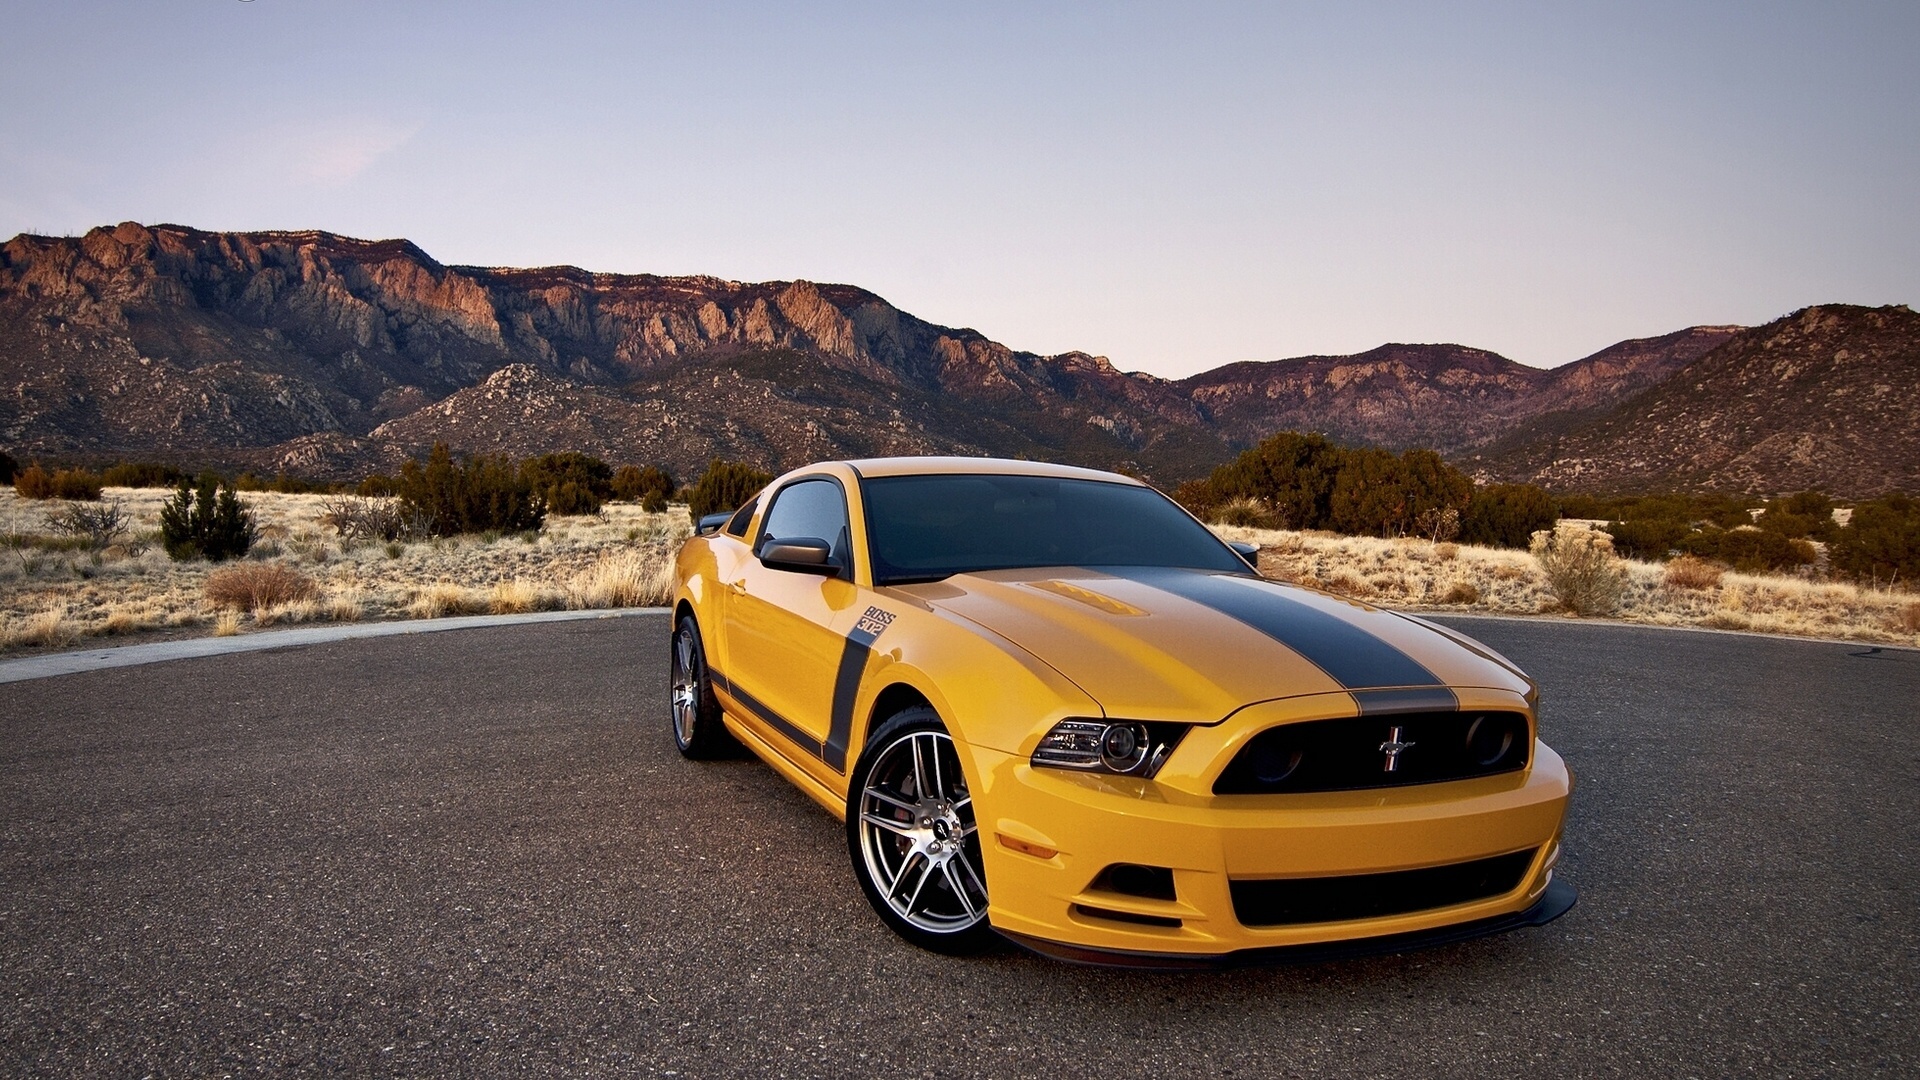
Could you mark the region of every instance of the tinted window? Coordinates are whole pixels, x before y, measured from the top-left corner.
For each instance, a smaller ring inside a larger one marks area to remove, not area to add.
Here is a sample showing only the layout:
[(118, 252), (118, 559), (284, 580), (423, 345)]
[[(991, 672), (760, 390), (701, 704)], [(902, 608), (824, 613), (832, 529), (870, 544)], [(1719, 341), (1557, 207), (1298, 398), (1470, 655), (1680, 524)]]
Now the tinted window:
[(724, 531), (731, 535), (744, 538), (758, 502), (757, 496), (737, 510), (724, 527)]
[(1151, 488), (1119, 483), (1019, 476), (941, 475), (874, 478), (862, 482), (875, 579), (880, 583), (932, 579), (975, 570), (1046, 566), (1169, 566), (1248, 573), (1247, 565), (1207, 530)]
[(831, 545), (834, 558), (847, 565), (848, 530), (845, 498), (838, 483), (828, 480), (804, 480), (789, 485), (778, 492), (763, 524), (762, 537), (782, 539), (809, 538), (824, 540)]

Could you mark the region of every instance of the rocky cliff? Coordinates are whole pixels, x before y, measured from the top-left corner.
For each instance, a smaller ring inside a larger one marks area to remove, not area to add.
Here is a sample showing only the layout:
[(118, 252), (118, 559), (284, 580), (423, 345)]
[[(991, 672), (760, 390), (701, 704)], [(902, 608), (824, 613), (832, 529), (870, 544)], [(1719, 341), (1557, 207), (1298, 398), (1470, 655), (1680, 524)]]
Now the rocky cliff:
[[(406, 240), (365, 241), (322, 232), (225, 233), (128, 223), (75, 237), (18, 236), (0, 248), (0, 442), (17, 456), (150, 457), (346, 477), (387, 466), (440, 440), (468, 450), (587, 450), (615, 461), (659, 462), (685, 473), (720, 455), (781, 469), (822, 457), (921, 452), (1022, 455), (1141, 470), (1167, 483), (1198, 474), (1272, 431), (1294, 427), (1387, 447), (1434, 445), (1457, 455), (1480, 453), (1483, 468), (1583, 484), (1623, 465), (1595, 450), (1577, 470), (1538, 448), (1639, 395), (1663, 388), (1736, 343), (1736, 327), (1702, 327), (1620, 344), (1552, 372), (1529, 368), (1489, 352), (1455, 345), (1389, 345), (1355, 356), (1238, 363), (1176, 382), (1117, 370), (1101, 356), (1020, 352), (971, 330), (932, 325), (855, 286), (591, 273), (571, 267), (511, 269), (443, 265)], [(1881, 344), (1854, 346), (1852, 371), (1878, 370)], [(1759, 465), (1721, 474), (1764, 486), (1769, 474)], [(1699, 416), (1695, 409), (1666, 422), (1675, 432)]]
[(1621, 403), (1571, 422), (1547, 413), (1475, 454), (1471, 463), (1487, 475), (1538, 482), (1558, 489), (1605, 491), (1696, 489), (1744, 492), (1779, 492), (1813, 488), (1854, 496), (1920, 490), (1920, 316), (1904, 306), (1876, 308), (1823, 304), (1736, 334), (1704, 356)]

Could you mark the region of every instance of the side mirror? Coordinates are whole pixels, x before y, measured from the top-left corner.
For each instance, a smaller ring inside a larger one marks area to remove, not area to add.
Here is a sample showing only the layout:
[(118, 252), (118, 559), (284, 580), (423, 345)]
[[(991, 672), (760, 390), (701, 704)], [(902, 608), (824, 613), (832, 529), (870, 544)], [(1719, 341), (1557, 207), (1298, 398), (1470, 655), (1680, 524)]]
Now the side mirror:
[(729, 511), (705, 515), (698, 519), (696, 523), (696, 535), (705, 536), (719, 531), (731, 519), (733, 512)]
[(830, 544), (822, 540), (813, 538), (768, 539), (763, 545), (759, 557), (761, 562), (771, 569), (828, 576), (838, 576), (841, 567), (832, 559)]
[(1258, 571), (1258, 554), (1261, 549), (1259, 545), (1246, 542), (1229, 542), (1229, 546), (1251, 567)]

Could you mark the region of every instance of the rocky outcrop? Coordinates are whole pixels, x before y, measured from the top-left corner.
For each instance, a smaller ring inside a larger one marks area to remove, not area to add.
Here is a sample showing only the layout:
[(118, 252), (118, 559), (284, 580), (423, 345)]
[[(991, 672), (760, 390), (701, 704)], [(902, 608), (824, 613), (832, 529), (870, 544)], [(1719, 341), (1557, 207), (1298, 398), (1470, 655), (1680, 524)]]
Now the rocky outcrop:
[[(0, 247), (0, 444), (19, 456), (150, 457), (351, 477), (443, 440), (461, 449), (528, 453), (569, 448), (690, 471), (721, 455), (780, 469), (825, 456), (928, 452), (1021, 455), (1140, 470), (1168, 483), (1198, 474), (1277, 429), (1319, 430), (1343, 441), (1476, 455), (1483, 472), (1594, 486), (1657, 474), (1666, 458), (1618, 458), (1585, 426), (1606, 416), (1634, 395), (1679, 393), (1681, 383), (1772, 401), (1771, 392), (1719, 358), (1754, 333), (1711, 326), (1622, 343), (1550, 372), (1461, 345), (1387, 345), (1361, 354), (1236, 363), (1177, 382), (1117, 370), (1104, 356), (1024, 353), (970, 330), (930, 324), (853, 285), (594, 273), (568, 266), (518, 269), (443, 265), (406, 240), (365, 241), (317, 231), (228, 233), (127, 223), (74, 237), (20, 236)], [(1729, 409), (1771, 441), (1686, 473), (1741, 485), (1810, 474), (1804, 463), (1838, 453), (1905, 452), (1899, 439), (1855, 446), (1844, 427), (1800, 405), (1845, 397), (1864, 416), (1904, 417), (1914, 398), (1903, 375), (1879, 376), (1891, 338), (1848, 344), (1848, 365), (1812, 365), (1776, 409)], [(1705, 401), (1647, 414), (1676, 439), (1711, 408)], [(1905, 465), (1877, 464), (1857, 472), (1893, 481)]]
[(1484, 475), (1533, 481), (1560, 489), (1604, 491), (1688, 489), (1774, 493), (1814, 488), (1857, 498), (1897, 490), (1920, 491), (1920, 316), (1904, 306), (1873, 308), (1826, 304), (1808, 308), (1766, 325), (1738, 332), (1691, 365), (1599, 415), (1556, 431), (1551, 422), (1507, 436), (1472, 461)]

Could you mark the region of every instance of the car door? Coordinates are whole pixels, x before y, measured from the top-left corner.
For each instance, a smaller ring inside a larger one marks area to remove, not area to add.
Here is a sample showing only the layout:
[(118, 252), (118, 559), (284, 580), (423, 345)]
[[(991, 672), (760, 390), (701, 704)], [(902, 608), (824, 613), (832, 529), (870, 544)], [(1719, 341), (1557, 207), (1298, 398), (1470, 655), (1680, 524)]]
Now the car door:
[[(730, 669), (723, 673), (736, 702), (778, 736), (773, 745), (809, 771), (829, 782), (839, 771), (823, 761), (838, 668), (847, 642), (834, 626), (849, 624), (860, 591), (854, 582), (846, 495), (837, 478), (810, 475), (786, 484), (772, 496), (753, 545), (754, 557), (741, 559), (728, 582), (724, 622), (724, 654)], [(757, 558), (769, 539), (819, 539), (828, 543), (841, 573), (833, 576), (769, 568)]]

